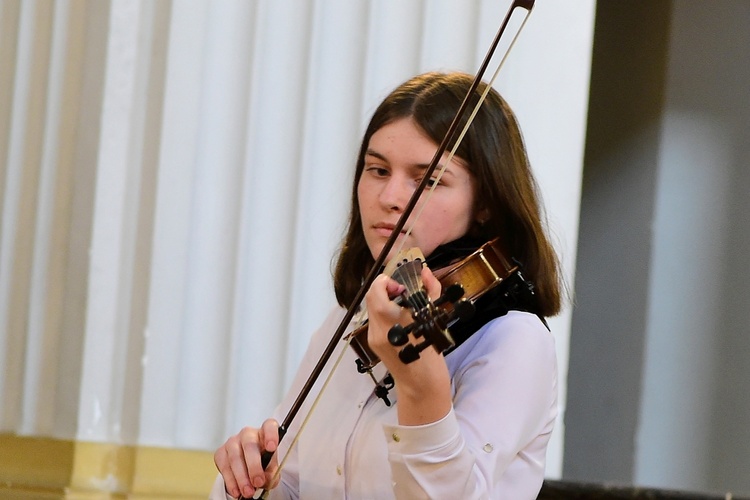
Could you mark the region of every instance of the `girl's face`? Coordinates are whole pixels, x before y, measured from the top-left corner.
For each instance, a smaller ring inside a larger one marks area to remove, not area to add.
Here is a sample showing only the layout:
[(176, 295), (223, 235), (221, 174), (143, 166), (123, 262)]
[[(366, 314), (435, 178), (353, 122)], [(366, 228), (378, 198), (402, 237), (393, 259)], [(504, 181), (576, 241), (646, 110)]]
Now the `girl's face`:
[[(372, 135), (364, 158), (364, 168), (357, 187), (359, 207), (365, 239), (374, 258), (378, 256), (435, 153), (438, 147), (416, 124), (412, 118), (408, 117), (386, 124)], [(454, 157), (450, 163), (403, 246), (404, 250), (416, 246), (428, 257), (439, 245), (450, 242), (466, 234), (473, 220), (474, 194), (474, 180), (461, 159)], [(414, 217), (419, 214), (427, 194), (426, 189), (404, 228), (391, 253), (399, 247)]]

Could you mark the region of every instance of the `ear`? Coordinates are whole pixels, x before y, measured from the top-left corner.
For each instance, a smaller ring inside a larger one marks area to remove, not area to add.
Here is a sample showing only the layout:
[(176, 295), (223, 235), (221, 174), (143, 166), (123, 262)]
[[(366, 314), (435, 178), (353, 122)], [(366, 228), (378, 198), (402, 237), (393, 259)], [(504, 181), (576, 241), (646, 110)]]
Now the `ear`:
[(483, 225), (488, 221), (490, 217), (490, 213), (488, 209), (487, 208), (483, 208), (479, 210), (478, 210), (475, 216), (475, 221), (476, 221), (478, 225), (482, 226)]

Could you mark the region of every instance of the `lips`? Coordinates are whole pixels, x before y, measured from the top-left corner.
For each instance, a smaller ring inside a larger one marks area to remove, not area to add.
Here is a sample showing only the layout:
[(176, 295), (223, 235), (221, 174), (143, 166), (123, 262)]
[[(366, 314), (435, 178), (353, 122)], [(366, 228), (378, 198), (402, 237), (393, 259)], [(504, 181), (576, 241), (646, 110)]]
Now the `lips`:
[[(396, 226), (395, 224), (385, 223), (378, 223), (373, 226), (375, 232), (385, 237), (390, 237), (393, 230)], [(401, 234), (404, 234), (404, 231), (402, 229)]]

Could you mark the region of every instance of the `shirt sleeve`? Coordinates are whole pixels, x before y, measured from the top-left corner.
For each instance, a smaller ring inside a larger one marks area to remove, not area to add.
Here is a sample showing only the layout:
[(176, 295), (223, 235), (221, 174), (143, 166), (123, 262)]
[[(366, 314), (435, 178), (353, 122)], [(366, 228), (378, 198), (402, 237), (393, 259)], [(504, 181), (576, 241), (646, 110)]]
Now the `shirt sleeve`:
[(553, 337), (535, 316), (525, 313), (512, 312), (487, 324), (446, 358), (453, 381), (453, 409), (440, 421), (420, 426), (384, 426), (396, 498), (533, 498), (543, 482), (546, 448), (557, 411), (557, 371)]

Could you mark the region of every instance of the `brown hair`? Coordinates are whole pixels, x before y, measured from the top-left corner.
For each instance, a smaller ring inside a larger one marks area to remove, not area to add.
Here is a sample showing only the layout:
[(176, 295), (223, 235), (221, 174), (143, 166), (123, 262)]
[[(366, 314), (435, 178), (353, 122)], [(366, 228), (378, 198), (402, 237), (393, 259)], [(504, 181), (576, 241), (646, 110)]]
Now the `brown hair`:
[[(486, 242), (498, 236), (510, 256), (523, 264), (524, 275), (534, 283), (536, 295), (536, 312), (544, 317), (559, 313), (561, 305), (561, 281), (558, 259), (544, 231), (537, 185), (532, 173), (518, 124), (509, 106), (495, 90), (491, 89), (455, 154), (465, 161), (475, 181), (476, 203), (475, 211), (480, 210), (487, 214), (486, 221), (471, 228), (470, 233)], [(364, 167), (364, 158), (371, 136), (383, 126), (402, 118), (410, 117), (437, 144), (441, 143), (474, 78), (462, 73), (427, 73), (412, 78), (391, 92), (375, 111), (363, 137), (356, 165), (348, 227), (334, 271), (334, 287), (338, 301), (344, 308), (349, 306), (374, 262), (364, 238), (356, 189)], [(476, 102), (484, 88), (483, 83), (472, 98)]]

